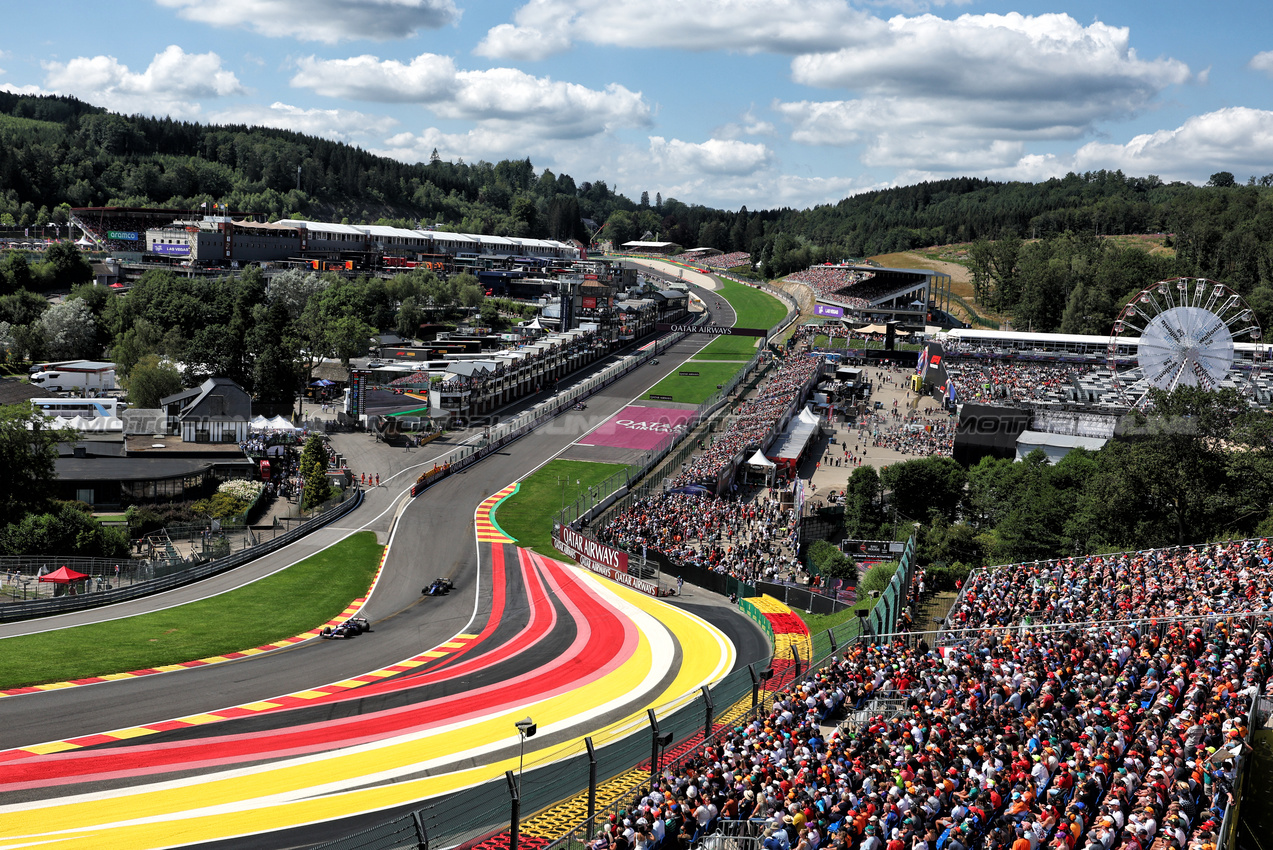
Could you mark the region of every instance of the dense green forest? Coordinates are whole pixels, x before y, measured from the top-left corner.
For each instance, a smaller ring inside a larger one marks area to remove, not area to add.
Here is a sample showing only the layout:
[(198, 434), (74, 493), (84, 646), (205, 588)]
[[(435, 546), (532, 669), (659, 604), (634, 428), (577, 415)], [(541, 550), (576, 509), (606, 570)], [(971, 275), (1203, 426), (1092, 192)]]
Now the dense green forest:
[[(164, 118), (116, 115), (68, 97), (36, 97), (0, 92), (0, 227), (65, 222), (68, 207), (106, 205), (197, 209), (201, 203), (223, 203), (236, 212), (416, 226), (426, 224), (468, 232), (587, 240), (594, 233), (584, 220), (603, 226), (599, 237), (617, 244), (648, 236), (693, 246), (750, 252), (766, 278), (777, 278), (815, 263), (953, 243), (969, 243), (979, 302), (1037, 330), (1107, 330), (1114, 310), (1132, 291), (1170, 275), (1203, 276), (1227, 282), (1248, 298), (1266, 326), (1273, 320), (1273, 174), (1239, 179), (1227, 172), (1216, 172), (1204, 187), (1101, 170), (1033, 183), (958, 178), (870, 192), (804, 210), (723, 211), (642, 192), (637, 202), (616, 193), (602, 180), (577, 182), (569, 175), (537, 170), (528, 159), (503, 161), (402, 163), (349, 145), (285, 130), (203, 125)], [(1166, 233), (1174, 258), (1151, 257), (1136, 249), (1116, 248), (1099, 237), (1135, 233)]]

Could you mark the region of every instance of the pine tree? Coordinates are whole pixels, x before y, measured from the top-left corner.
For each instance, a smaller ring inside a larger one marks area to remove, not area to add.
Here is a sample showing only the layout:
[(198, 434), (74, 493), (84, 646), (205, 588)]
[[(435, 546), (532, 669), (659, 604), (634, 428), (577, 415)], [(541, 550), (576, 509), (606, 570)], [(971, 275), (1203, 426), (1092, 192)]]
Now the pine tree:
[(314, 435), (307, 440), (301, 455), (300, 468), (303, 486), (302, 509), (309, 509), (321, 504), (331, 497), (332, 489), (326, 473), (329, 458), (326, 447), (321, 437)]

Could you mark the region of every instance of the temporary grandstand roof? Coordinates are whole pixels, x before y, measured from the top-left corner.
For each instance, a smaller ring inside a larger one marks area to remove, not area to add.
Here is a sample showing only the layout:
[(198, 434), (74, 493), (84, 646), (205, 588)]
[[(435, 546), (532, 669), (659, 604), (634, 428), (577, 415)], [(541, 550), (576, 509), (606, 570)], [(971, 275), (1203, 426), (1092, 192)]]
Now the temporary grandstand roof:
[(644, 249), (661, 250), (666, 250), (680, 247), (677, 243), (671, 242), (641, 241), (630, 241), (622, 244), (622, 248), (630, 248), (640, 250)]
[(1024, 431), (1018, 438), (1016, 446), (1016, 460), (1021, 461), (1036, 448), (1044, 452), (1050, 464), (1056, 464), (1076, 447), (1098, 452), (1108, 440), (1101, 438), (1066, 435), (1035, 431)]
[[(876, 324), (872, 324), (859, 328), (852, 329), (856, 333), (887, 334), (887, 326)], [(894, 331), (896, 336), (908, 336), (908, 333), (899, 329)]]
[(458, 243), (471, 244), (478, 244), (480, 237), (468, 234), (453, 232), (432, 231), (427, 233), (434, 241), (441, 242), (445, 242), (449, 241)]
[(398, 238), (407, 239), (413, 241), (419, 241), (425, 238), (420, 232), (412, 230), (390, 226), (380, 225), (364, 225), (359, 228), (371, 236), (379, 238)]
[(333, 233), (362, 236), (366, 235), (363, 229), (349, 225), (327, 222), (284, 219), (275, 224), (286, 225), (299, 228), (303, 227), (313, 233)]
[(794, 417), (787, 430), (766, 453), (767, 457), (774, 461), (784, 461), (791, 462), (797, 460), (803, 453), (813, 438), (819, 427), (819, 420), (814, 414), (812, 422), (801, 415)]
[(284, 231), (294, 231), (298, 229), (298, 225), (282, 222), (259, 222), (247, 219), (232, 222), (235, 228), (244, 228), (261, 230)]

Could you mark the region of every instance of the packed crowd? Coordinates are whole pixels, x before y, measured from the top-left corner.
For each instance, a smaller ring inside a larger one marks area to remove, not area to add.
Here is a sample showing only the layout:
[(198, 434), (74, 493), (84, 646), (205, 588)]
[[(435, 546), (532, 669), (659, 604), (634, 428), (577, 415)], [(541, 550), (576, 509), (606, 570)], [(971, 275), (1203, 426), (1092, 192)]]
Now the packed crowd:
[(746, 252), (732, 252), (729, 253), (706, 257), (698, 261), (700, 265), (715, 269), (726, 270), (750, 263), (750, 255)]
[(390, 381), (388, 385), (395, 387), (408, 387), (421, 386), (429, 384), (431, 379), (431, 373), (426, 370), (419, 370), (406, 375), (401, 376)]
[[(1024, 565), (975, 574), (954, 617), (958, 626), (990, 625), (993, 630), (956, 632), (957, 641), (941, 649), (901, 641), (852, 644), (811, 675), (775, 695), (772, 710), (697, 749), (606, 823), (595, 848), (659, 847), (682, 850), (727, 819), (763, 831), (763, 850), (971, 850), (1214, 850), (1224, 811), (1234, 790), (1236, 758), (1244, 751), (1250, 702), (1269, 687), (1273, 646), (1273, 552), (1265, 540), (1230, 545)], [(843, 706), (858, 717), (828, 735), (824, 729)]]
[[(848, 293), (868, 303), (895, 292), (902, 291), (907, 284), (899, 284), (896, 280), (882, 279), (863, 281), (852, 286)], [(836, 296), (842, 300), (843, 296)], [(913, 296), (907, 300), (914, 300)]]
[(848, 326), (837, 324), (827, 324), (823, 325), (813, 324), (805, 324), (798, 327), (793, 338), (798, 342), (812, 343), (814, 339), (820, 336), (836, 339), (864, 338), (868, 335), (855, 334)]
[(795, 510), (768, 496), (757, 501), (673, 492), (650, 496), (611, 516), (595, 532), (600, 542), (637, 552), (644, 547), (661, 552), (678, 564), (690, 564), (748, 582), (789, 574), (798, 567), (790, 544), (796, 527)]
[(746, 449), (758, 445), (772, 430), (784, 414), (800, 401), (804, 389), (819, 367), (820, 359), (801, 356), (787, 358), (777, 370), (759, 388), (756, 396), (741, 403), (729, 419), (730, 423), (725, 433), (715, 436), (707, 447), (687, 463), (672, 486), (676, 488), (699, 482), (715, 482), (733, 459)]
[(948, 414), (939, 413), (927, 416), (917, 415), (896, 418), (876, 416), (874, 422), (863, 422), (860, 432), (860, 439), (868, 439), (866, 432), (869, 431), (870, 446), (885, 448), (910, 455), (925, 456), (952, 456), (954, 439), (958, 422)]
[(787, 276), (785, 281), (806, 283), (817, 296), (828, 296), (847, 287), (860, 284), (873, 276), (870, 272), (852, 271), (836, 266), (814, 266)]
[(954, 381), (960, 402), (983, 402), (1010, 401), (1017, 402), (1040, 401), (1064, 401), (1075, 379), (1090, 371), (1092, 367), (1072, 364), (1060, 364), (954, 361), (947, 359), (945, 365), (948, 376)]

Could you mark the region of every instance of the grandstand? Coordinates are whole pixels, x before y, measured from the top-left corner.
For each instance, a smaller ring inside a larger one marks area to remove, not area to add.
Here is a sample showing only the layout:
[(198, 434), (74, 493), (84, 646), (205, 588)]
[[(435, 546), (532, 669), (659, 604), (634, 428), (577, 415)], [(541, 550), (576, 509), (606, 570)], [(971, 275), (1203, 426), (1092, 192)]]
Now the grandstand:
[(948, 309), (950, 276), (944, 273), (925, 269), (906, 269), (842, 263), (814, 266), (788, 276), (787, 281), (804, 283), (812, 289), (818, 303), (849, 309), (864, 321), (883, 321), (898, 320), (912, 326), (923, 327), (932, 311)]
[[(945, 365), (953, 380), (958, 401), (977, 401), (1037, 406), (1041, 404), (1061, 405), (1115, 415), (1127, 412), (1127, 395), (1136, 395), (1140, 374), (1138, 368), (1127, 371), (1120, 379), (1131, 386), (1120, 391), (1108, 366), (1109, 337), (1094, 335), (1053, 334), (971, 329), (954, 329), (936, 335), (945, 348)], [(1261, 369), (1255, 374), (1250, 402), (1261, 408), (1273, 404), (1273, 377)], [(1252, 343), (1235, 343), (1235, 369), (1248, 372), (1257, 361), (1260, 346)], [(1116, 342), (1116, 357), (1119, 362), (1133, 362), (1138, 354), (1139, 338), (1122, 336)], [(1232, 375), (1219, 383), (1220, 388), (1239, 388)]]
[(572, 261), (580, 258), (579, 248), (569, 243), (551, 240), (417, 230), (377, 225), (356, 225), (288, 219), (272, 222), (255, 221), (227, 210), (207, 216), (204, 210), (190, 211), (115, 207), (73, 208), (70, 222), (84, 232), (86, 240), (99, 250), (123, 254), (134, 260), (148, 259), (163, 262), (183, 261), (194, 265), (230, 267), (237, 264), (296, 260), (343, 263), (348, 268), (377, 268), (385, 257), (468, 259), (485, 257), (523, 260), (523, 265), (541, 259)]

